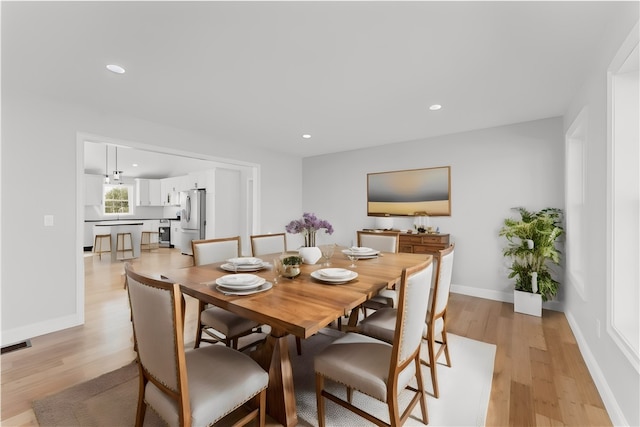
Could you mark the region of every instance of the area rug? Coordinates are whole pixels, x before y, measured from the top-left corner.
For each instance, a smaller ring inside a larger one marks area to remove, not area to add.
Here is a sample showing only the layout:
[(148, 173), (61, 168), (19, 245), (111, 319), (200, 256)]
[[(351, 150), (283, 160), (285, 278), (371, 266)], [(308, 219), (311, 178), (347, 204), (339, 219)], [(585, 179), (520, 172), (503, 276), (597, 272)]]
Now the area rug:
[[(452, 367), (438, 365), (438, 374), (440, 389), (440, 399), (428, 395), (427, 400), (430, 426), (484, 426), (490, 394), (496, 346), (450, 334), (449, 339)], [(119, 369), (32, 403), (39, 426), (134, 426), (137, 398), (137, 366), (133, 363)], [(291, 340), (292, 358), (299, 426), (317, 426), (313, 365), (313, 356), (337, 337), (340, 333), (334, 330), (325, 330), (303, 342), (303, 356), (295, 356), (295, 342)], [(326, 426), (367, 426), (372, 424), (330, 401), (326, 401)], [(353, 402), (361, 407), (387, 421), (386, 405), (360, 393), (354, 393)], [(165, 425), (153, 411), (147, 411), (145, 426), (160, 426)], [(409, 426), (421, 425), (419, 405), (405, 424)], [(432, 392), (429, 370), (423, 366), (423, 375), (427, 392)], [(407, 403), (411, 396), (408, 392), (400, 395), (401, 406)], [(344, 387), (331, 385), (337, 395), (344, 395)]]

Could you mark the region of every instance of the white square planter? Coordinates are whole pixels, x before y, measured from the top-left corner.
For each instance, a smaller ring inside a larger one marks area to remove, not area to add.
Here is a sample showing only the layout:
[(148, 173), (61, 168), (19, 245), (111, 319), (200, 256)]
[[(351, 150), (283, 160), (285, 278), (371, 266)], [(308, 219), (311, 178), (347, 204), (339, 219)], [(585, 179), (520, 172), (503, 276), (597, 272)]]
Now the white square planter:
[(514, 312), (522, 313), (534, 316), (541, 317), (542, 311), (542, 298), (540, 294), (534, 294), (532, 293), (514, 290)]

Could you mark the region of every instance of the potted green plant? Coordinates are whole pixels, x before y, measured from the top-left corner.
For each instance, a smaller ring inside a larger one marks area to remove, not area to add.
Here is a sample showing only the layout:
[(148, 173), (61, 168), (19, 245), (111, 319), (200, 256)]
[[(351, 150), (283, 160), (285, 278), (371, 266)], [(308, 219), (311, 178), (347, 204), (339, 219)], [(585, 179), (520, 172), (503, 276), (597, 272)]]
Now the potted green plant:
[(552, 266), (560, 264), (561, 252), (557, 247), (558, 239), (565, 233), (562, 224), (562, 210), (557, 208), (545, 208), (535, 213), (522, 207), (514, 208), (520, 213), (520, 219), (506, 218), (499, 234), (507, 239), (507, 245), (503, 251), (503, 255), (511, 259), (510, 273), (508, 277), (515, 280), (514, 299), (514, 311), (540, 316), (542, 301), (547, 301), (555, 297), (560, 284), (554, 277)]
[(296, 255), (287, 256), (282, 259), (282, 275), (289, 278), (294, 278), (300, 274), (300, 264), (303, 262), (302, 257)]

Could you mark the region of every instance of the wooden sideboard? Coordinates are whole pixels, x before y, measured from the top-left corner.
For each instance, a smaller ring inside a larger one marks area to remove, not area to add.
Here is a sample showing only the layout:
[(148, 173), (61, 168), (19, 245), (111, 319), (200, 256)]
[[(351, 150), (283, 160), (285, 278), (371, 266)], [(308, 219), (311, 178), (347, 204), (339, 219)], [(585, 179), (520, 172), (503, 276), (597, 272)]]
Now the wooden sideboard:
[(399, 252), (410, 253), (428, 253), (444, 249), (450, 246), (450, 235), (448, 234), (404, 233), (400, 233), (399, 242)]

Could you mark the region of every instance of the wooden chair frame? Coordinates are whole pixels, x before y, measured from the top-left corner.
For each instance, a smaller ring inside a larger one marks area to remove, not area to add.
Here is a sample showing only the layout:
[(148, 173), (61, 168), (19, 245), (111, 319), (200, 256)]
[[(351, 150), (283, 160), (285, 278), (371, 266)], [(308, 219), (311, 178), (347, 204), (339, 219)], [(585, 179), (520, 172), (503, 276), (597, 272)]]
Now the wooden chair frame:
[[(368, 315), (367, 310), (376, 310), (385, 307), (394, 307), (394, 300), (392, 297), (388, 297), (383, 294), (386, 292), (396, 292), (393, 290), (387, 290), (381, 295), (376, 295), (371, 299), (364, 302), (361, 306), (362, 312), (365, 318)], [(363, 246), (362, 241), (362, 236), (382, 236), (395, 237), (395, 248), (394, 253), (399, 253), (400, 231), (371, 231), (357, 230), (357, 246)], [(378, 249), (374, 247), (372, 249)]]
[[(192, 240), (191, 244), (192, 248), (194, 266), (202, 265), (207, 263), (199, 259), (198, 252), (195, 248), (199, 245), (205, 245), (209, 243), (216, 243), (228, 241), (237, 241), (237, 255), (235, 256), (240, 256), (241, 252), (241, 243), (240, 236), (235, 236), (231, 237), (223, 238), (208, 239)], [(224, 260), (217, 260), (213, 262), (219, 262)]]
[(257, 257), (264, 254), (256, 252), (256, 245), (255, 241), (261, 239), (270, 239), (281, 238), (283, 242), (283, 252), (287, 251), (286, 237), (286, 233), (275, 233), (273, 234), (269, 234), (251, 235), (250, 240), (252, 255), (255, 257)]
[[(177, 377), (178, 391), (172, 390), (153, 376), (147, 369), (141, 360), (138, 351), (136, 355), (137, 362), (139, 369), (139, 387), (137, 409), (135, 425), (139, 427), (143, 426), (146, 410), (145, 392), (147, 383), (151, 382), (166, 395), (171, 399), (176, 401), (178, 408), (180, 426), (191, 427), (191, 412), (188, 383), (187, 369), (184, 344), (184, 333), (185, 301), (178, 284), (171, 283), (142, 275), (135, 272), (128, 262), (125, 266), (126, 281), (130, 277), (143, 285), (164, 290), (171, 293), (172, 312), (174, 324), (173, 331), (173, 337), (176, 353)], [(259, 407), (252, 410), (235, 425), (243, 425), (258, 418), (259, 426), (264, 427), (266, 419), (265, 411), (266, 405), (266, 389), (263, 389), (257, 397)], [(132, 322), (134, 326), (134, 347), (138, 349), (135, 327), (136, 318), (132, 308)], [(129, 292), (129, 302), (132, 307), (131, 296)]]
[[(398, 311), (399, 314), (396, 319), (396, 331), (400, 331), (394, 335), (393, 346), (388, 375), (386, 402), (389, 410), (390, 424), (368, 413), (352, 404), (352, 388), (347, 385), (347, 401), (343, 400), (324, 389), (325, 377), (316, 372), (316, 393), (319, 427), (325, 427), (325, 410), (324, 397), (353, 412), (379, 426), (401, 426), (410, 415), (418, 401), (421, 405), (421, 410), (424, 424), (428, 424), (428, 411), (420, 364), (420, 345), (418, 345), (411, 355), (402, 360), (400, 350), (405, 324), (404, 316), (406, 303), (405, 296), (408, 278), (425, 269), (429, 268), (431, 261), (427, 261), (410, 268), (406, 268), (403, 272), (399, 288), (400, 296)], [(417, 388), (406, 386), (415, 394), (403, 412), (400, 412), (398, 397), (400, 391), (398, 387), (398, 376), (410, 363), (414, 363), (416, 372)]]
[[(399, 251), (400, 235), (400, 231), (382, 231), (378, 232), (371, 231), (357, 230), (357, 244), (359, 247), (362, 246), (362, 236), (372, 236), (381, 237), (379, 236), (395, 237), (395, 249), (392, 253), (398, 253)], [(378, 249), (374, 247), (373, 249)]]
[[(198, 312), (199, 316), (195, 339), (194, 348), (198, 348), (202, 342), (214, 344), (220, 342), (231, 348), (238, 349), (238, 342), (239, 338), (255, 333), (263, 331), (260, 326), (242, 332), (236, 335), (226, 336), (207, 325), (203, 324), (201, 320), (201, 313), (208, 308), (209, 305), (199, 300)], [(204, 245), (214, 243), (237, 241), (237, 247), (236, 256), (240, 256), (241, 252), (241, 241), (240, 236), (233, 236), (233, 237), (210, 239), (192, 240), (192, 249), (194, 264), (195, 266), (208, 263), (199, 258), (198, 245)], [(214, 262), (219, 262), (224, 260), (217, 260)]]
[[(446, 366), (451, 367), (451, 362), (448, 345), (447, 334), (447, 314), (448, 298), (449, 292), (446, 293), (447, 302), (442, 310), (436, 311), (438, 303), (437, 299), (440, 287), (445, 285), (450, 289), (451, 278), (449, 275), (449, 283), (445, 284), (441, 283), (441, 278), (443, 273), (442, 266), (442, 259), (447, 256), (451, 256), (455, 248), (454, 243), (447, 248), (439, 251), (433, 254), (437, 264), (434, 274), (435, 279), (432, 291), (433, 298), (427, 320), (427, 329), (426, 338), (428, 350), (429, 361), (423, 360), (420, 362), (430, 368), (432, 382), (434, 393), (434, 397), (439, 398), (439, 390), (437, 376), (437, 361), (443, 353), (445, 354)], [(436, 339), (437, 332), (434, 325), (440, 320), (442, 321), (441, 342)], [(435, 350), (436, 344), (440, 346)]]

